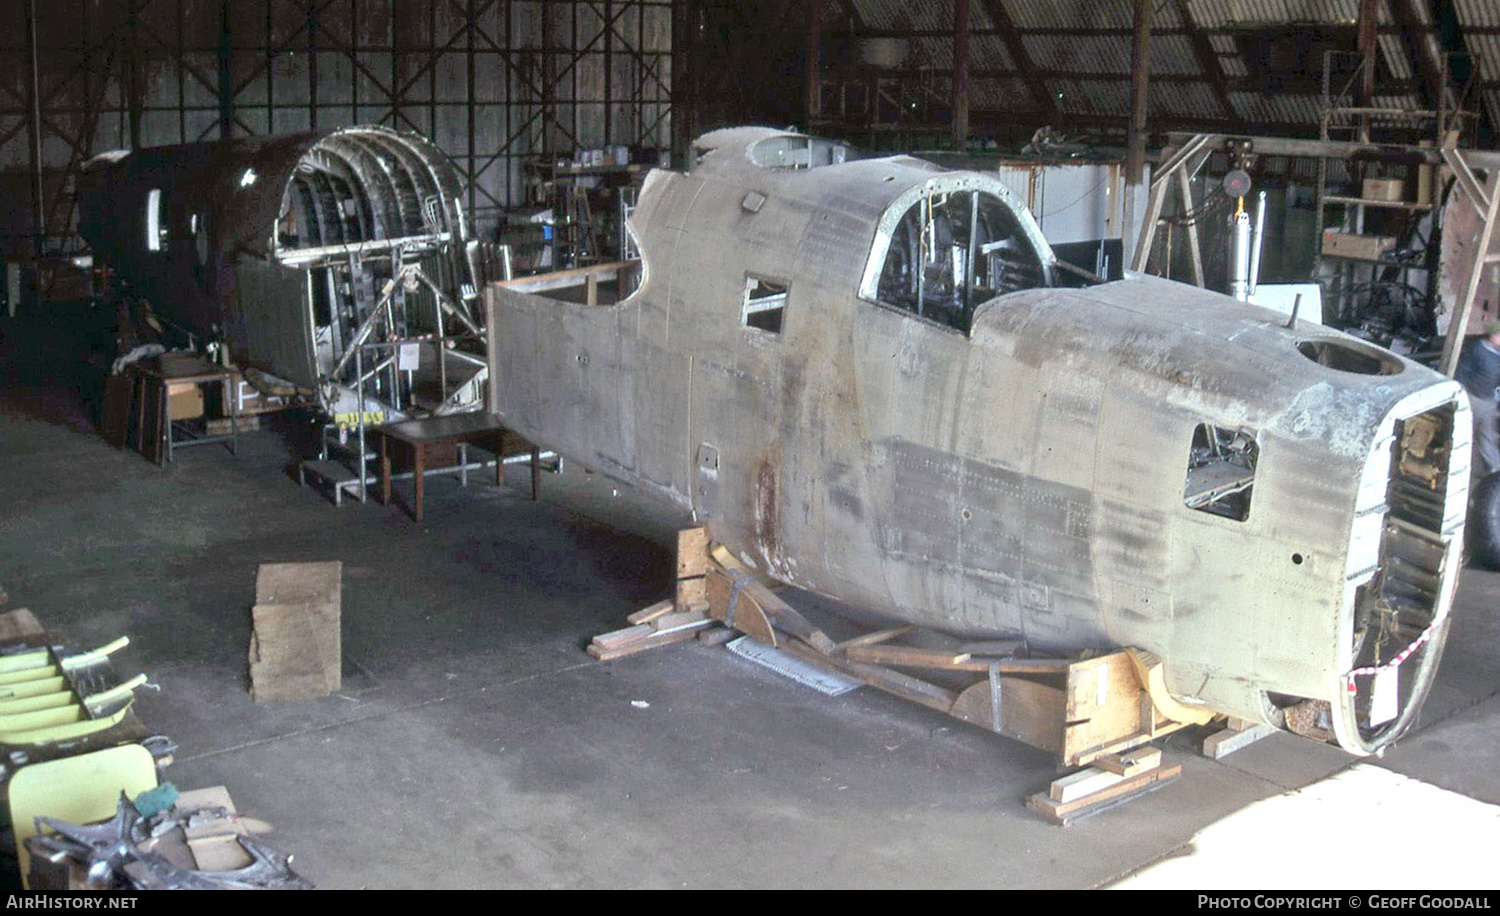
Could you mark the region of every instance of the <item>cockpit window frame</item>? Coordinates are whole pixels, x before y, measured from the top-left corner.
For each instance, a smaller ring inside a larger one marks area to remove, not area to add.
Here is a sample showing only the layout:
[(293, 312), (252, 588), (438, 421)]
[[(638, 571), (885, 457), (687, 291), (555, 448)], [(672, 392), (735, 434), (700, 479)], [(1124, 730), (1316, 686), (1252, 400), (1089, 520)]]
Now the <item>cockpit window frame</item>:
[(762, 169), (777, 171), (803, 171), (842, 164), (851, 159), (851, 149), (845, 144), (818, 137), (789, 133), (764, 137), (748, 145), (745, 156), (751, 164)]
[(879, 294), (881, 277), (898, 226), (912, 207), (931, 197), (956, 192), (978, 192), (995, 198), (1010, 212), (1023, 239), (1029, 244), (1041, 267), (1044, 287), (1056, 285), (1056, 258), (1031, 213), (1007, 187), (996, 178), (972, 172), (934, 175), (906, 189), (887, 206), (877, 223), (870, 251), (857, 293), (862, 301), (899, 311), (915, 319), (965, 335), (969, 332), (944, 322), (925, 317), (899, 305), (881, 301)]

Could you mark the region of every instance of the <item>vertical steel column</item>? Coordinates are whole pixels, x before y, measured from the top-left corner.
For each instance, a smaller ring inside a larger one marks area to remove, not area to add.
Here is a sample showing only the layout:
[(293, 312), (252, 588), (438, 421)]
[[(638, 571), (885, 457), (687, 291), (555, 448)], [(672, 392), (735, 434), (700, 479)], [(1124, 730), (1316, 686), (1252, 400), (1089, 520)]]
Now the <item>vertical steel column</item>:
[(41, 259), (46, 229), (41, 141), (42, 135), (38, 37), (36, 15), (36, 0), (26, 0), (26, 18), (29, 77), (28, 105), (29, 111), (28, 127), (30, 151), (30, 165), (34, 258)]
[[(1136, 227), (1135, 200), (1144, 181), (1145, 151), (1147, 138), (1148, 92), (1150, 60), (1151, 0), (1134, 0), (1131, 85), (1132, 91), (1132, 108), (1127, 130), (1127, 150), (1124, 213), (1126, 218), (1121, 230), (1128, 232)], [(1132, 239), (1122, 238), (1126, 251), (1130, 250)]]
[(697, 100), (694, 83), (697, 78), (694, 52), (697, 42), (699, 0), (674, 0), (672, 7), (671, 85), (669, 90), (671, 101), (671, 131), (674, 168), (686, 168), (689, 162), (691, 143), (695, 135), (694, 130), (695, 109)]
[(606, 147), (614, 143), (613, 124), (613, 56), (615, 32), (614, 13), (614, 0), (605, 0), (603, 7), (604, 49), (603, 98), (604, 105), (603, 130), (603, 142)]
[[(1380, 0), (1361, 0), (1357, 23), (1358, 47), (1362, 62), (1360, 89), (1358, 103), (1362, 108), (1372, 106), (1376, 85), (1376, 66), (1378, 46), (1378, 23)], [(1360, 117), (1360, 139), (1366, 143), (1369, 139), (1369, 120), (1363, 113)]]
[(428, 124), (425, 130), (427, 136), (437, 139), (437, 71), (436, 60), (439, 55), (437, 32), (437, 16), (438, 0), (428, 0), (429, 24), (428, 59), (426, 65), (428, 72)]
[(308, 0), (305, 25), (307, 38), (308, 72), (309, 125), (312, 130), (318, 130), (318, 61), (316, 36), (317, 30), (317, 8), (315, 0)]
[(265, 27), (265, 41), (264, 54), (266, 69), (266, 125), (267, 135), (273, 135), (277, 133), (274, 117), (274, 94), (275, 46), (273, 26), (272, 6), (269, 2), (266, 6)]
[(177, 74), (177, 90), (178, 94), (177, 109), (179, 128), (179, 143), (187, 143), (191, 139), (187, 136), (186, 117), (186, 84), (187, 72), (186, 59), (187, 55), (186, 40), (186, 10), (184, 0), (177, 0), (176, 14), (177, 40), (175, 67)]
[(477, 158), (476, 139), (476, 59), (475, 54), (476, 0), (467, 0), (466, 19), (467, 26), (466, 43), (466, 75), (468, 91), (467, 118), (467, 146), (465, 162), (466, 191), (469, 216), (477, 224), (478, 217), (475, 163)]
[(812, 0), (810, 7), (810, 17), (806, 58), (805, 109), (806, 124), (809, 130), (821, 116), (821, 35), (825, 13), (825, 0)]
[(140, 55), (141, 44), (138, 23), (139, 11), (142, 5), (141, 0), (130, 0), (128, 10), (128, 31), (129, 37), (127, 89), (128, 119), (131, 149), (141, 149), (142, 99), (140, 73), (141, 66)]
[(220, 11), (220, 21), (221, 25), (219, 39), (217, 80), (218, 84), (219, 134), (220, 139), (230, 139), (234, 136), (233, 89), (233, 72), (232, 63), (233, 47), (230, 20), (230, 0), (221, 0)]
[(963, 147), (968, 138), (970, 122), (970, 4), (969, 0), (955, 0), (955, 24), (954, 43), (955, 65), (953, 81), (953, 139), (955, 146)]

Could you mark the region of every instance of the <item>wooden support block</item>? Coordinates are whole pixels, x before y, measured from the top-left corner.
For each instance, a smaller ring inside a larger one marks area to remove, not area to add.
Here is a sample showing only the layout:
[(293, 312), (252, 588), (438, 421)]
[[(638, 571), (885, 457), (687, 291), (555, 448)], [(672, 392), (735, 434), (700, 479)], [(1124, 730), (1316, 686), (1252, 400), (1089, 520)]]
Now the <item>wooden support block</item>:
[(707, 602), (706, 577), (701, 576), (678, 579), (675, 584), (674, 602), (677, 610), (682, 611)]
[(708, 572), (709, 560), (709, 537), (707, 528), (702, 526), (679, 531), (677, 537), (677, 555), (676, 578), (685, 578), (703, 576)]
[(1153, 790), (1177, 778), (1181, 772), (1181, 765), (1158, 766), (1131, 778), (1126, 778), (1090, 796), (1066, 803), (1053, 800), (1048, 793), (1038, 793), (1029, 797), (1027, 803), (1029, 807), (1051, 822), (1064, 826), (1122, 803)]
[(1050, 784), (1048, 794), (1051, 799), (1060, 803), (1068, 803), (1093, 795), (1122, 781), (1125, 777), (1120, 774), (1090, 766), (1079, 771), (1055, 780)]
[(651, 622), (653, 620), (670, 613), (674, 610), (673, 600), (662, 600), (628, 616), (627, 620), (632, 626)]
[(1277, 729), (1266, 725), (1231, 718), (1228, 726), (1204, 738), (1201, 749), (1204, 756), (1217, 760), (1276, 733)]
[(1162, 757), (1160, 749), (1152, 747), (1142, 747), (1124, 753), (1103, 755), (1092, 761), (1092, 766), (1126, 777), (1131, 777), (1160, 765)]
[[(820, 629), (814, 626), (798, 612), (756, 579), (750, 578), (741, 588), (742, 596), (747, 595), (767, 619), (774, 622), (776, 628), (807, 643), (821, 653), (826, 654), (832, 653), (836, 647), (833, 641)], [(750, 575), (749, 571), (722, 545), (714, 545), (709, 554), (732, 579), (736, 575)]]
[(1164, 677), (1164, 667), (1159, 656), (1132, 648), (1125, 651), (1136, 670), (1140, 684), (1147, 690), (1155, 707), (1161, 714), (1174, 721), (1197, 725), (1206, 724), (1216, 715), (1213, 710), (1200, 706), (1189, 706), (1176, 700), (1166, 689)]
[(713, 646), (721, 645), (728, 642), (738, 635), (736, 631), (720, 626), (712, 626), (698, 631), (697, 639), (701, 644)]
[(716, 570), (707, 576), (707, 594), (710, 607), (709, 616), (774, 647), (780, 644), (770, 620), (753, 597), (745, 595), (750, 586), (742, 587), (733, 610), (733, 620), (730, 619), (730, 599), (734, 592), (731, 574), (724, 570)]
[(907, 667), (944, 668), (952, 670), (957, 666), (969, 661), (971, 657), (968, 653), (955, 653), (940, 650), (882, 644), (850, 646), (844, 653), (852, 661)]

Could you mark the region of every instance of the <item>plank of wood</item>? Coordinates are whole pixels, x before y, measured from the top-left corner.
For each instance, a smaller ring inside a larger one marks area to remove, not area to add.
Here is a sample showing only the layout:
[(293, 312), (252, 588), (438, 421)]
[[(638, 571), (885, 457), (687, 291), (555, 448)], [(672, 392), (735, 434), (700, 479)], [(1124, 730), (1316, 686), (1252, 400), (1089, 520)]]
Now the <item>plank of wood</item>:
[(714, 622), (702, 614), (690, 611), (680, 612), (675, 610), (666, 614), (654, 617), (649, 623), (654, 631), (660, 631), (664, 629), (671, 629), (686, 623), (706, 621)]
[(627, 616), (627, 620), (632, 626), (650, 622), (674, 611), (674, 604), (671, 599), (660, 601)]
[(709, 562), (709, 536), (707, 527), (698, 527), (680, 530), (677, 534), (676, 575), (678, 579), (702, 576), (707, 573)]
[(846, 657), (853, 661), (902, 667), (921, 667), (953, 670), (957, 666), (969, 661), (971, 657), (968, 653), (946, 652), (942, 650), (884, 644), (852, 646), (845, 650)]
[(1008, 658), (1014, 655), (1024, 644), (1024, 640), (1001, 640), (997, 641), (977, 641), (965, 642), (960, 646), (959, 651), (968, 652), (976, 656), (984, 656)]
[(684, 629), (671, 632), (655, 634), (648, 638), (622, 644), (607, 649), (592, 643), (586, 650), (589, 655), (600, 661), (609, 661), (654, 649), (687, 641), (695, 638), (698, 629)]
[(1262, 724), (1246, 723), (1244, 728), (1227, 727), (1204, 738), (1201, 749), (1204, 756), (1217, 760), (1243, 748), (1266, 738), (1276, 733), (1278, 729)]
[(643, 623), (597, 635), (592, 639), (592, 645), (598, 646), (602, 650), (608, 650), (626, 644), (636, 642), (649, 637), (653, 631), (649, 624)]
[(1131, 777), (1160, 765), (1162, 758), (1161, 750), (1154, 747), (1143, 747), (1117, 754), (1104, 754), (1092, 761), (1092, 766), (1126, 777)]
[(918, 628), (912, 624), (899, 627), (872, 632), (840, 642), (835, 647), (839, 650), (846, 650), (852, 647), (870, 645), (881, 643), (915, 632)]
[(1075, 821), (1123, 803), (1137, 796), (1153, 790), (1177, 778), (1181, 772), (1181, 765), (1169, 765), (1147, 771), (1135, 777), (1123, 780), (1087, 798), (1067, 803), (1058, 802), (1045, 793), (1038, 793), (1028, 798), (1027, 805), (1046, 819), (1062, 826), (1068, 826)]
[(974, 657), (968, 661), (954, 666), (954, 670), (981, 672), (987, 672), (992, 665), (997, 666), (1000, 673), (1009, 674), (1050, 675), (1066, 675), (1069, 667), (1073, 663), (1065, 659), (992, 658)]
[(671, 613), (652, 621), (650, 625), (654, 633), (671, 632), (688, 628), (699, 628), (716, 624), (717, 621), (695, 612)]
[(1052, 800), (1062, 803), (1072, 802), (1093, 795), (1118, 783), (1127, 777), (1120, 774), (1090, 766), (1071, 774), (1054, 780), (1049, 786), (1048, 795)]

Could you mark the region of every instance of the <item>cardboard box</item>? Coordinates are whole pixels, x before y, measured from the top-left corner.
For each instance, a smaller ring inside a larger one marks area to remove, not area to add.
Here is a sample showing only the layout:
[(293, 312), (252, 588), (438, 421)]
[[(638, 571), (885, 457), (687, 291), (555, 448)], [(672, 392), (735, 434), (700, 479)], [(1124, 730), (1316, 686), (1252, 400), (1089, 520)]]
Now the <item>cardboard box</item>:
[(1372, 201), (1399, 202), (1404, 200), (1404, 181), (1400, 179), (1364, 179), (1362, 183), (1362, 199)]
[(1356, 235), (1329, 230), (1324, 231), (1322, 245), (1323, 254), (1331, 256), (1375, 261), (1388, 254), (1394, 249), (1396, 241), (1394, 237)]
[(196, 382), (168, 383), (168, 414), (170, 419), (174, 421), (201, 417), (204, 413), (205, 406), (201, 388)]

